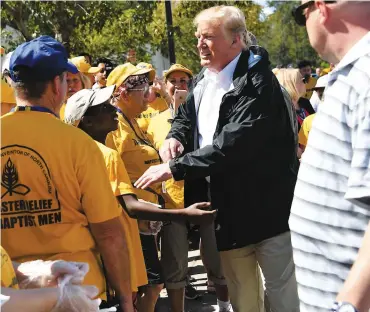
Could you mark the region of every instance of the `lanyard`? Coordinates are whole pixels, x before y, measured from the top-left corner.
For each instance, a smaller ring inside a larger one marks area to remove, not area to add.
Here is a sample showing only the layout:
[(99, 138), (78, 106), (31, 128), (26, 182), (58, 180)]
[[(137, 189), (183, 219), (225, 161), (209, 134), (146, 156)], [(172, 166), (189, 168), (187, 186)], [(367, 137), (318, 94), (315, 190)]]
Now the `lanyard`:
[(49, 109), (45, 107), (39, 106), (17, 106), (11, 110), (11, 112), (22, 111), (33, 111), (40, 112), (49, 113), (53, 115), (58, 118), (59, 118), (56, 114)]
[(143, 137), (142, 137), (138, 135), (135, 128), (127, 116), (118, 108), (117, 107), (118, 114), (119, 112), (129, 125), (130, 127), (133, 131), (135, 135), (141, 144), (146, 145), (154, 149), (158, 155), (160, 162), (162, 162), (160, 157), (159, 152), (150, 142), (150, 141), (144, 138), (142, 138), (146, 135), (143, 134)]

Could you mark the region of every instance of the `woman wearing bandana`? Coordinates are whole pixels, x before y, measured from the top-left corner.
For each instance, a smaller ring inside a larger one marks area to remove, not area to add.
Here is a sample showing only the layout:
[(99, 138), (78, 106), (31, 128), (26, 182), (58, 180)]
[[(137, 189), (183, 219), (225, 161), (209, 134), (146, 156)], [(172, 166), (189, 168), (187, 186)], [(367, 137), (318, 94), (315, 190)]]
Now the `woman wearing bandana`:
[[(146, 68), (139, 69), (130, 63), (125, 64), (117, 66), (108, 77), (107, 82), (107, 86), (116, 85), (114, 105), (118, 108), (118, 118), (119, 122), (117, 130), (108, 134), (106, 141), (106, 146), (117, 150), (125, 164), (129, 176), (132, 184), (151, 166), (161, 162), (157, 149), (152, 145), (137, 123), (135, 118), (148, 108), (149, 87), (149, 78), (150, 70)], [(158, 223), (143, 221), (139, 221), (139, 227), (141, 231), (141, 240), (147, 271), (148, 285), (144, 282), (139, 289), (138, 303), (137, 305), (138, 311), (143, 311), (154, 312), (155, 305), (160, 292), (163, 286), (162, 274), (154, 236), (146, 234), (155, 232), (156, 228), (159, 231)], [(144, 190), (135, 189), (137, 197), (142, 200), (155, 204), (159, 204), (163, 206), (164, 202), (161, 196), (161, 185), (160, 183), (148, 189)]]

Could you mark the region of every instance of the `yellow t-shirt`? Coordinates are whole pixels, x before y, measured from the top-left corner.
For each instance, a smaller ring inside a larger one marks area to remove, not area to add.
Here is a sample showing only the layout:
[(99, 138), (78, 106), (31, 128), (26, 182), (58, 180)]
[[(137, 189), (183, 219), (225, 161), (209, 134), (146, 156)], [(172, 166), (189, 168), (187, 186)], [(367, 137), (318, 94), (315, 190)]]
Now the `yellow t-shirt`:
[[(160, 164), (160, 158), (158, 153), (154, 147), (149, 144), (145, 144), (150, 141), (141, 130), (134, 120), (129, 122), (125, 119), (121, 113), (118, 113), (118, 129), (108, 134), (106, 140), (106, 146), (110, 147), (118, 152), (126, 167), (132, 185), (150, 166)], [(158, 203), (158, 194), (161, 194), (161, 184), (157, 183), (148, 190), (134, 189), (137, 196), (139, 198), (152, 203)]]
[(303, 121), (301, 128), (298, 135), (299, 140), (299, 144), (306, 146), (307, 144), (309, 133), (312, 127), (312, 122), (316, 114), (312, 114), (312, 115), (307, 116)]
[(1, 79), (1, 115), (3, 115), (9, 112), (12, 108), (16, 106), (15, 96), (14, 95), (14, 91), (4, 79)]
[(98, 287), (100, 294), (105, 293), (105, 281), (94, 239), (89, 229), (89, 223), (99, 223), (121, 216), (121, 211), (112, 192), (103, 156), (95, 142), (82, 131), (61, 121), (52, 114), (34, 111), (17, 111), (1, 116), (1, 135), (2, 145), (1, 152), (2, 164), (1, 213), (2, 244), (14, 261), (22, 262), (40, 259), (45, 260), (61, 259), (69, 261), (89, 262), (90, 270), (83, 282)]
[[(129, 252), (130, 263), (131, 283), (132, 291), (137, 292), (139, 286), (145, 285), (148, 283), (145, 264), (142, 249), (138, 227), (137, 220), (130, 218), (124, 209), (122, 209), (122, 216), (121, 220), (127, 239), (127, 248)], [(114, 195), (117, 196), (129, 194), (135, 194), (125, 167), (117, 151), (113, 150), (98, 142), (96, 142), (98, 146), (103, 154), (105, 161), (111, 185)], [(119, 205), (118, 201), (116, 205)]]
[[(148, 128), (148, 136), (152, 141), (155, 147), (159, 150), (172, 126), (169, 121), (172, 117), (170, 109), (167, 110), (154, 117), (151, 121)], [(166, 193), (162, 193), (166, 203), (166, 208), (175, 208), (177, 209), (184, 208), (184, 181), (176, 181), (173, 179), (169, 179), (165, 184)]]
[(16, 276), (11, 259), (5, 250), (2, 246), (0, 246), (1, 256), (1, 285), (2, 287), (19, 289), (18, 282)]
[(65, 113), (66, 103), (63, 103), (60, 110), (59, 115), (60, 120), (64, 121), (64, 117)]
[(158, 115), (159, 113), (164, 111), (168, 109), (168, 106), (166, 101), (161, 97), (157, 97), (155, 101), (154, 101), (148, 105), (148, 109), (139, 115), (137, 119), (136, 119), (139, 126), (144, 133), (146, 133), (149, 125), (152, 118)]
[[(306, 90), (310, 90), (310, 89), (314, 88), (317, 82), (317, 78), (311, 77), (310, 78), (308, 82), (305, 86), (306, 86)], [(313, 91), (306, 91), (305, 95), (303, 97), (309, 100), (311, 98)]]

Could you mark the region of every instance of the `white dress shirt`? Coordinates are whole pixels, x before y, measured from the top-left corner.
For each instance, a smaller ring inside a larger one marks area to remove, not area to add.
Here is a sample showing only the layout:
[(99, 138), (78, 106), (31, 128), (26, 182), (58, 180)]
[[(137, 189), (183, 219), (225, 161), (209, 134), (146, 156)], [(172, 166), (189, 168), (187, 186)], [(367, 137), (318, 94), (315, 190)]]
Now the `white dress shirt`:
[(220, 107), (224, 94), (233, 89), (234, 89), (233, 80), (233, 74), (241, 54), (238, 54), (220, 73), (214, 73), (207, 69), (204, 73), (204, 81), (207, 85), (200, 102), (197, 117), (199, 136), (199, 144), (200, 148), (208, 145), (212, 145), (214, 135), (219, 117), (219, 113)]

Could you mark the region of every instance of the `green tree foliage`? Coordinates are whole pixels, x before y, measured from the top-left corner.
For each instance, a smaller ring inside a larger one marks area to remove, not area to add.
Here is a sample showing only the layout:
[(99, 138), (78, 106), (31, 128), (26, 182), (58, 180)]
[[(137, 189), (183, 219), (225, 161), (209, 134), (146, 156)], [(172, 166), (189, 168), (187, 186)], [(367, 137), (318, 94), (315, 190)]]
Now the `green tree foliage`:
[[(81, 51), (90, 53), (94, 58), (103, 56), (112, 58), (119, 62), (124, 62), (127, 51), (132, 48), (136, 49), (138, 61), (149, 61), (152, 53), (156, 50), (160, 50), (165, 57), (168, 52), (167, 33), (164, 1), (24, 1), (11, 1), (3, 0), (1, 4), (1, 13), (2, 39), (11, 39), (9, 44), (15, 46), (20, 42), (10, 38), (10, 34), (4, 30), (4, 26), (8, 25), (22, 33), (21, 41), (26, 41), (43, 34), (56, 38), (64, 44), (71, 55), (78, 55)], [(265, 47), (269, 52), (273, 65), (282, 64), (294, 64), (301, 59), (308, 59), (319, 65), (321, 61), (314, 50), (310, 47), (305, 28), (296, 25), (291, 15), (291, 9), (300, 2), (282, 1), (270, 1), (268, 5), (275, 9), (274, 13), (264, 19), (261, 6), (251, 1), (199, 1), (183, 0), (172, 2), (173, 23), (176, 57), (177, 62), (189, 67), (196, 73), (200, 69), (198, 53), (196, 49), (197, 40), (194, 35), (195, 29), (193, 22), (196, 15), (202, 10), (217, 5), (234, 5), (240, 8), (245, 14), (247, 27), (257, 37), (259, 44)]]
[[(264, 33), (264, 24), (260, 19), (262, 8), (261, 6), (250, 1), (194, 1), (184, 0), (172, 4), (173, 24), (173, 29), (175, 41), (176, 61), (190, 68), (196, 73), (200, 70), (199, 56), (196, 47), (197, 41), (194, 35), (196, 29), (193, 23), (195, 16), (201, 11), (207, 8), (218, 5), (234, 5), (238, 7), (244, 12), (246, 19), (247, 29), (254, 33), (258, 37)], [(167, 34), (164, 3), (162, 2), (158, 4), (156, 11), (153, 13), (153, 20), (149, 27), (149, 31), (153, 36), (152, 45), (163, 53), (162, 54), (167, 55)]]
[(147, 45), (151, 41), (146, 26), (152, 21), (152, 13), (158, 3), (154, 1), (24, 1), (1, 1), (1, 27), (8, 25), (17, 30), (22, 34), (24, 42), (40, 35), (49, 35), (63, 42), (70, 54), (75, 55), (82, 51), (90, 53), (93, 57), (102, 56), (112, 56), (120, 61), (124, 61), (124, 56), (129, 48), (135, 48), (139, 59), (148, 59), (150, 55)]
[(295, 67), (298, 61), (304, 59), (310, 60), (315, 65), (320, 65), (321, 60), (311, 46), (307, 34), (305, 27), (301, 27), (296, 24), (291, 13), (292, 9), (300, 4), (300, 1), (270, 1), (269, 6), (275, 9), (274, 13), (267, 17), (265, 21), (266, 30), (259, 43), (269, 51), (271, 63), (275, 66), (280, 64), (284, 66), (292, 63)]

